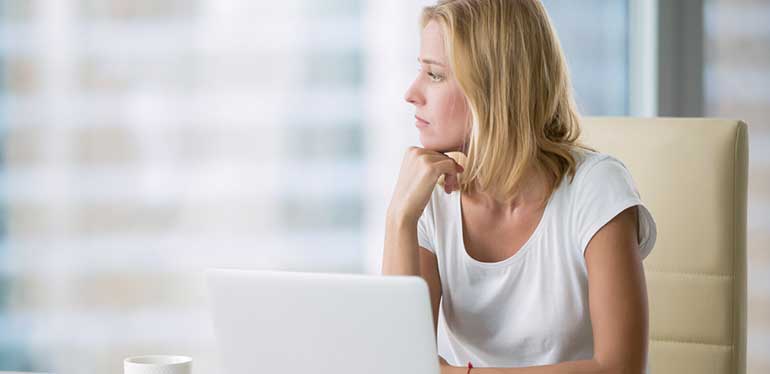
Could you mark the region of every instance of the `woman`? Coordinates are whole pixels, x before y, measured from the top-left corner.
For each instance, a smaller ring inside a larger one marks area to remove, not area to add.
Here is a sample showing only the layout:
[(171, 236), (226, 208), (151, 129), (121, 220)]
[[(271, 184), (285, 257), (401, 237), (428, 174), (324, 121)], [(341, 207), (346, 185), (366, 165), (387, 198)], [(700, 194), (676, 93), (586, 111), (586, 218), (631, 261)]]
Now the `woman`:
[[(418, 132), (424, 148), (412, 147), (406, 152), (388, 212), (383, 263), (383, 275), (422, 275), (429, 287), (442, 373), (466, 373), (471, 362), (475, 373), (642, 373), (646, 369), (648, 333), (648, 307), (642, 259), (651, 252), (657, 234), (654, 220), (642, 202), (631, 175), (620, 160), (578, 144), (579, 120), (573, 102), (567, 69), (561, 49), (543, 6), (538, 0), (446, 0), (423, 10), (418, 76), (408, 90), (405, 99), (415, 107)], [(445, 152), (460, 152), (457, 161)]]

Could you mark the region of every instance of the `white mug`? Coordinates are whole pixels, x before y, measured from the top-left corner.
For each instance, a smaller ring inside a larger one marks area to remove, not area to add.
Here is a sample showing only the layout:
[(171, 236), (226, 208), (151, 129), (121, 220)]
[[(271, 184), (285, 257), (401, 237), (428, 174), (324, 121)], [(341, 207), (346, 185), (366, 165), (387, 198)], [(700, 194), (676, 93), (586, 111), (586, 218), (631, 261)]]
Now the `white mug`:
[(124, 374), (191, 374), (192, 370), (192, 358), (185, 356), (163, 355), (145, 355), (141, 356), (128, 357), (124, 361)]

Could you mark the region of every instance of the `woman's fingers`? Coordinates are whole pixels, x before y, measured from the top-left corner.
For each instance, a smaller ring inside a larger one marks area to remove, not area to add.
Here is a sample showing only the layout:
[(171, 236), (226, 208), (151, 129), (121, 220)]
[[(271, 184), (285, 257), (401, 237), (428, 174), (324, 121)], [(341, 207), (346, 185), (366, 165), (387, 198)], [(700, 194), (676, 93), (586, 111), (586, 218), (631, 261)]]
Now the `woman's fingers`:
[(457, 177), (456, 174), (445, 174), (444, 186), (447, 193), (449, 193), (456, 189), (458, 185)]
[(458, 181), (457, 174), (463, 172), (464, 168), (452, 158), (442, 153), (433, 151), (429, 151), (422, 155), (432, 166), (433, 170), (438, 174), (435, 175), (444, 175), (444, 186), (445, 192), (450, 193), (454, 190), (458, 189), (459, 185)]
[(458, 177), (458, 173), (462, 172), (464, 169), (452, 159), (450, 159), (451, 163), (447, 162), (450, 166), (449, 165), (450, 170), (442, 170), (445, 178), (444, 181), (444, 188), (446, 193), (450, 193), (453, 191), (458, 189), (459, 185)]

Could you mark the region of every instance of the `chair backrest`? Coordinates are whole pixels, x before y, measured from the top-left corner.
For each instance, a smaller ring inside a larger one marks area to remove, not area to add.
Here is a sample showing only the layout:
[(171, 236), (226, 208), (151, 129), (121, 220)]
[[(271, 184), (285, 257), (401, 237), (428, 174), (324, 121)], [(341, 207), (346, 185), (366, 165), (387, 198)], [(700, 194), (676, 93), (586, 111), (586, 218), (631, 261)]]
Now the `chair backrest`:
[(748, 148), (746, 123), (733, 120), (690, 118), (643, 118), (587, 117), (583, 119), (581, 142), (618, 158), (629, 168), (643, 200), (652, 212), (657, 224), (658, 234), (655, 247), (644, 262), (648, 291), (650, 319), (649, 372), (656, 374), (706, 373), (723, 374), (744, 374), (746, 370), (746, 213)]

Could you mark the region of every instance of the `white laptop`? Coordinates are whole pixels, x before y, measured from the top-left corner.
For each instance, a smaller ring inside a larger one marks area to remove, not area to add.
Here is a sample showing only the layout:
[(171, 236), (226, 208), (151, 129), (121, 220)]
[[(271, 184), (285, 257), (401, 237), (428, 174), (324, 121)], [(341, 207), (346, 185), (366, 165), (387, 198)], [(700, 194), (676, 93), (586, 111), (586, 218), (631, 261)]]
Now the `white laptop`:
[(211, 309), (218, 346), (220, 363), (223, 373), (348, 374), (436, 374), (440, 373), (427, 283), (418, 276), (386, 276), (254, 270), (208, 269), (206, 275)]

